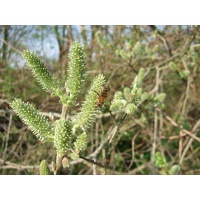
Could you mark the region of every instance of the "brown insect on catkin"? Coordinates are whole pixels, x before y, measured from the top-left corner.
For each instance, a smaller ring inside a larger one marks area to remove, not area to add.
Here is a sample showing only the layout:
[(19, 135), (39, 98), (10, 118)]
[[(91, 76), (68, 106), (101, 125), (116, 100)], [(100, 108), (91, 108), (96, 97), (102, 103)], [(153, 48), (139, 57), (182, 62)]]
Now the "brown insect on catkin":
[(105, 84), (102, 86), (102, 88), (100, 94), (95, 91), (93, 92), (97, 93), (98, 97), (96, 103), (96, 105), (100, 108), (101, 108), (103, 104), (104, 104), (106, 99), (108, 95), (108, 90)]

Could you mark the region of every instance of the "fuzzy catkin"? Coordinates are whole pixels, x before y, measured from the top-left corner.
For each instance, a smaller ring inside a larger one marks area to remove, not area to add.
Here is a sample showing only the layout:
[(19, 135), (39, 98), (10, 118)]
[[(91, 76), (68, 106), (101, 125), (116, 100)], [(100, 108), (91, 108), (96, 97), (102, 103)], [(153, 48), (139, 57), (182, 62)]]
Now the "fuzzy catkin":
[(50, 175), (51, 173), (48, 165), (46, 161), (47, 160), (42, 160), (40, 164), (40, 169), (39, 167), (40, 175)]
[(56, 146), (57, 151), (61, 156), (63, 155), (72, 148), (72, 140), (71, 142), (72, 136), (72, 127), (71, 122), (68, 121), (64, 119), (60, 119), (55, 122), (55, 129), (54, 144), (55, 148)]
[(73, 121), (74, 123), (73, 130), (74, 132), (77, 127), (80, 127), (85, 131), (93, 121), (95, 118), (98, 112), (98, 108), (96, 107), (97, 95), (95, 92), (95, 91), (99, 93), (101, 91), (102, 87), (105, 83), (105, 77), (101, 74), (100, 74), (94, 78), (90, 89), (88, 92), (88, 93), (85, 98), (85, 100), (81, 108), (81, 110), (75, 117)]
[(79, 154), (80, 152), (81, 151), (85, 149), (86, 148), (87, 140), (87, 135), (84, 131), (80, 136), (78, 136), (75, 143), (74, 144), (76, 153)]
[(69, 56), (70, 60), (69, 63), (68, 75), (66, 85), (70, 93), (71, 100), (72, 99), (73, 99), (75, 95), (79, 92), (83, 86), (85, 79), (85, 62), (86, 64), (85, 57), (85, 53), (83, 47), (80, 43), (76, 42), (73, 42), (71, 47)]
[(38, 57), (37, 57), (35, 53), (28, 51), (30, 50), (26, 50), (23, 52), (23, 56), (27, 62), (27, 65), (29, 69), (31, 69), (32, 72), (37, 81), (40, 83), (44, 90), (50, 93), (59, 93), (59, 83), (56, 78), (51, 75), (49, 71), (45, 66), (43, 62), (42, 63)]
[(42, 116), (32, 105), (28, 103), (24, 103), (23, 101), (19, 99), (14, 99), (10, 104), (13, 109), (17, 114), (24, 122), (26, 124), (27, 124), (29, 129), (35, 134), (38, 139), (43, 140), (49, 138), (53, 138), (53, 134), (52, 127), (45, 117)]

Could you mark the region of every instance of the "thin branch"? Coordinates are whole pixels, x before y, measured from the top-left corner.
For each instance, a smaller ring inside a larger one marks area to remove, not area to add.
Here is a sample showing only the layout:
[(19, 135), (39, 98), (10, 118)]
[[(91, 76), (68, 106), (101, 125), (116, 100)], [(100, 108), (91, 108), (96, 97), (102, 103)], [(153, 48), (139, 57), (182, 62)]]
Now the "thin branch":
[(188, 50), (190, 46), (193, 41), (194, 40), (199, 28), (199, 26), (197, 26), (194, 31), (190, 34), (187, 40), (184, 45), (183, 51), (180, 53), (180, 57), (179, 62), (181, 59), (187, 51)]
[(5, 147), (2, 158), (3, 160), (7, 151), (9, 137), (11, 126), (12, 120), (12, 116), (13, 116), (11, 112), (10, 114), (9, 121), (7, 133)]
[[(0, 159), (0, 169), (16, 169), (20, 170), (27, 169), (39, 169), (39, 166), (34, 166), (24, 165), (20, 165), (7, 161), (6, 161), (2, 159)], [(1, 165), (6, 164), (6, 166), (3, 166)]]
[(149, 25), (149, 26), (152, 30), (157, 31), (157, 37), (162, 41), (167, 52), (170, 58), (172, 56), (172, 52), (170, 46), (168, 42), (164, 37), (162, 32), (160, 30), (159, 31), (155, 25)]
[(104, 165), (103, 165), (100, 163), (95, 161), (82, 156), (79, 156), (80, 158), (88, 162), (103, 168), (109, 169), (113, 169), (108, 167)]
[[(192, 137), (192, 139), (191, 137), (187, 145), (184, 150), (179, 162), (180, 166), (181, 165), (188, 150), (194, 139), (198, 139), (197, 138), (194, 134), (191, 134), (193, 133), (200, 127), (200, 119), (199, 119), (194, 126), (191, 132), (193, 132), (191, 133), (188, 131), (185, 131), (186, 133)], [(200, 141), (200, 139), (198, 138), (199, 143)]]
[[(192, 138), (199, 142), (200, 142), (200, 138), (198, 137), (194, 134), (193, 134), (196, 130), (198, 127), (200, 123), (200, 121), (199, 119), (190, 133), (188, 130), (184, 129), (176, 123), (173, 119), (168, 116), (158, 108), (155, 108), (160, 112), (161, 112), (162, 115), (170, 122), (171, 122), (172, 125), (176, 127), (184, 133), (188, 135)], [(182, 136), (184, 136), (183, 134)]]
[(20, 54), (21, 56), (22, 52), (17, 49), (10, 44), (6, 41), (0, 37), (0, 40), (5, 44), (15, 51), (16, 52)]
[[(157, 145), (158, 129), (158, 112), (155, 108), (154, 113), (154, 131), (153, 136), (152, 147), (151, 158), (152, 170), (152, 174), (155, 174), (155, 157)], [(159, 89), (159, 85), (161, 81), (160, 80), (160, 72), (159, 68), (156, 68), (156, 87), (155, 85), (156, 90), (155, 93), (157, 94)]]
[(139, 133), (140, 132), (136, 133), (132, 139), (132, 158), (130, 163), (128, 167), (130, 169), (133, 164), (135, 157), (135, 140)]

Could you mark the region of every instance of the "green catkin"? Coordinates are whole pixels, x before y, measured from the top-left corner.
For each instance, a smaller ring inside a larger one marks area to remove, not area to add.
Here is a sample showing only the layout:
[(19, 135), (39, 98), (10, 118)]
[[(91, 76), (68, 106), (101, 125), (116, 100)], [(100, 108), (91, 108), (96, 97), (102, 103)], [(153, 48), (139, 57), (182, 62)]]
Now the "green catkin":
[(121, 91), (117, 91), (115, 94), (113, 99), (111, 103), (110, 109), (114, 111), (114, 110), (121, 109), (127, 104), (127, 102), (124, 98), (123, 100), (123, 95)]
[(128, 103), (125, 109), (125, 112), (128, 114), (134, 114), (136, 109), (138, 108), (132, 103)]
[(85, 55), (83, 47), (80, 43), (76, 42), (74, 42), (71, 47), (69, 56), (70, 60), (69, 63), (68, 76), (67, 80), (66, 85), (67, 88), (70, 93), (70, 100), (72, 100), (77, 93), (80, 92), (81, 88), (82, 87), (83, 87), (85, 79), (85, 66), (86, 62), (85, 59)]
[(24, 122), (26, 124), (27, 124), (29, 129), (35, 134), (37, 138), (41, 140), (41, 141), (48, 138), (52, 139), (53, 138), (53, 134), (52, 127), (45, 117), (42, 116), (32, 105), (28, 103), (24, 103), (23, 101), (19, 99), (14, 99), (10, 104), (13, 109), (17, 114)]
[(46, 161), (47, 160), (42, 160), (40, 164), (39, 172), (40, 170), (40, 175), (51, 175), (51, 173), (48, 165)]
[(142, 67), (139, 71), (138, 75), (136, 76), (134, 81), (132, 84), (132, 88), (129, 88), (125, 87), (123, 91), (123, 94), (121, 91), (117, 91), (115, 94), (113, 99), (111, 103), (110, 110), (113, 110), (124, 109), (125, 113), (130, 114), (134, 114), (138, 107), (140, 103), (148, 98), (147, 94), (144, 92), (143, 91), (141, 87), (143, 80), (145, 71)]
[(54, 144), (55, 148), (56, 146), (57, 151), (61, 156), (65, 154), (66, 152), (71, 150), (72, 146), (72, 126), (70, 122), (64, 119), (60, 119), (55, 122), (55, 129)]
[(39, 82), (44, 90), (50, 93), (60, 94), (58, 95), (59, 97), (61, 92), (59, 89), (59, 83), (56, 78), (51, 75), (49, 71), (36, 55), (36, 54), (29, 51), (30, 50), (26, 50), (23, 52), (23, 56), (27, 62), (27, 65), (29, 69), (31, 69), (32, 72), (37, 81)]
[(80, 152), (81, 151), (85, 149), (86, 148), (87, 140), (87, 135), (84, 131), (80, 136), (78, 136), (75, 143), (74, 144), (76, 153), (79, 154)]
[(95, 92), (100, 93), (101, 90), (103, 85), (105, 84), (105, 77), (101, 74), (99, 74), (99, 75), (95, 77), (92, 83), (90, 90), (89, 89), (87, 96), (86, 94), (85, 100), (81, 108), (81, 110), (75, 117), (73, 121), (74, 123), (73, 130), (75, 133), (75, 129), (79, 127), (80, 127), (84, 130), (89, 127), (90, 124), (92, 123), (96, 116), (98, 112), (98, 109), (96, 105), (96, 101), (98, 96)]
[(127, 101), (130, 101), (131, 93), (130, 92), (130, 88), (126, 87), (123, 89), (123, 92), (124, 96)]

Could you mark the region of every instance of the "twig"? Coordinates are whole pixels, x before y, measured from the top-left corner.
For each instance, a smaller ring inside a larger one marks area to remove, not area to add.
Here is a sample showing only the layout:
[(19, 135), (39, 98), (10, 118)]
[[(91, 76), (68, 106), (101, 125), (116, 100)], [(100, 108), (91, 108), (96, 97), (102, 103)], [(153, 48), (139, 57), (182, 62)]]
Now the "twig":
[(181, 129), (179, 132), (179, 142), (178, 155), (179, 159), (181, 157), (183, 146), (183, 139), (182, 134), (183, 136), (183, 132)]
[(110, 146), (109, 145), (115, 134), (118, 132), (121, 125), (127, 116), (127, 114), (124, 114), (123, 116), (116, 126), (109, 131), (108, 130), (107, 138), (104, 138), (104, 139), (98, 148), (96, 148), (96, 149), (93, 153), (86, 157), (84, 157), (80, 156), (81, 159), (75, 160), (77, 161), (73, 161), (69, 164), (76, 164), (82, 162), (81, 160), (83, 159), (85, 160), (92, 163), (97, 165), (98, 166), (103, 167), (105, 169), (112, 169), (106, 166), (107, 165), (103, 165), (100, 163), (96, 162), (90, 159), (96, 157), (105, 146), (106, 145)]
[[(191, 132), (193, 132), (191, 133), (189, 132), (187, 131), (192, 138), (191, 137), (187, 145), (184, 150), (179, 162), (180, 166), (181, 165), (188, 150), (194, 139), (195, 139), (197, 139), (196, 135), (195, 138), (194, 137), (194, 135), (192, 134), (194, 132), (199, 128), (200, 124), (200, 119), (199, 119), (194, 126)], [(200, 139), (198, 138), (199, 143), (200, 141)]]
[[(93, 175), (97, 175), (96, 164), (93, 164), (93, 169), (92, 167), (93, 173)], [(96, 162), (96, 157), (94, 157), (94, 162)]]
[(190, 34), (187, 40), (184, 45), (183, 51), (180, 53), (180, 57), (179, 62), (181, 59), (187, 51), (193, 41), (194, 40), (199, 28), (199, 26), (197, 26), (194, 31)]
[[(187, 102), (189, 96), (191, 81), (192, 83), (192, 78), (190, 77), (188, 77), (187, 82), (187, 84), (185, 96), (183, 103), (181, 114), (184, 115), (185, 115)], [(179, 144), (179, 158), (181, 158), (182, 151), (183, 147), (183, 137), (181, 137), (183, 133), (181, 130), (179, 133), (180, 137)], [(183, 60), (182, 59), (183, 63), (184, 64), (185, 64)]]
[(152, 30), (157, 31), (157, 35), (159, 39), (163, 42), (165, 48), (170, 58), (172, 55), (171, 49), (168, 42), (164, 37), (162, 34), (163, 33), (159, 30), (157, 28), (155, 25), (149, 25), (149, 26)]
[(106, 166), (101, 164), (101, 163), (95, 161), (82, 156), (79, 156), (80, 158), (87, 161), (88, 162), (103, 168), (109, 169), (113, 169), (111, 168)]
[(8, 46), (10, 46), (11, 50), (12, 48), (13, 50), (21, 55), (23, 53), (17, 49), (10, 44), (6, 41), (0, 37), (0, 40), (5, 44)]
[(134, 161), (135, 157), (135, 140), (139, 133), (136, 133), (132, 139), (132, 158), (129, 166), (127, 167), (130, 169)]
[[(164, 70), (166, 67), (166, 66), (165, 65), (174, 60), (177, 58), (179, 58), (178, 62), (180, 61), (183, 56), (187, 51), (195, 37), (197, 32), (198, 32), (199, 26), (190, 34), (190, 37), (189, 35), (188, 39), (183, 46), (184, 46), (183, 50), (180, 52), (179, 52), (165, 60), (159, 64), (155, 66), (151, 67), (151, 69), (154, 69), (159, 68), (160, 70)], [(168, 67), (167, 65), (167, 67), (167, 69)], [(184, 80), (183, 78), (182, 80)], [(163, 66), (165, 67), (162, 67)]]
[(3, 154), (2, 159), (4, 159), (7, 149), (9, 137), (11, 127), (12, 119), (12, 113), (10, 113), (9, 122), (8, 127), (6, 140), (5, 147)]
[[(148, 167), (150, 167), (150, 163), (146, 163), (146, 164), (138, 166), (138, 167), (128, 172), (124, 172), (114, 171), (113, 173), (113, 169), (109, 168), (106, 168), (108, 173), (110, 173), (118, 175), (133, 175), (139, 172)], [(91, 167), (92, 163), (91, 165), (91, 162), (86, 162), (81, 159), (83, 163), (87, 165), (89, 167)], [(103, 168), (101, 167), (105, 168), (106, 167), (100, 166), (97, 165), (97, 170), (99, 170), (99, 168)]]
[[(6, 161), (2, 159), (0, 159), (0, 169), (16, 169), (20, 170), (25, 169), (38, 169), (39, 167), (40, 166), (36, 166), (22, 165), (18, 165), (14, 163), (7, 161)], [(1, 165), (6, 164), (6, 166), (3, 166)]]
[[(182, 132), (188, 135), (192, 138), (199, 142), (200, 142), (200, 138), (193, 134), (193, 132), (195, 132), (198, 127), (195, 127), (198, 125), (199, 127), (198, 122), (200, 125), (200, 120), (198, 120), (193, 129), (192, 132), (190, 132), (185, 129), (184, 129), (176, 123), (173, 119), (168, 116), (158, 108), (155, 109), (157, 110), (162, 113), (162, 114), (167, 120), (171, 122), (171, 124), (181, 130), (182, 130)], [(182, 135), (181, 137), (185, 136), (186, 135)]]
[[(155, 159), (156, 149), (157, 143), (158, 127), (158, 112), (155, 108), (154, 113), (154, 129), (153, 138), (152, 145), (151, 160), (152, 170), (152, 174), (155, 174)], [(158, 93), (160, 80), (159, 78), (160, 74), (159, 72), (160, 72), (158, 68), (156, 68), (156, 84), (155, 88), (157, 88), (156, 93), (156, 94)]]

